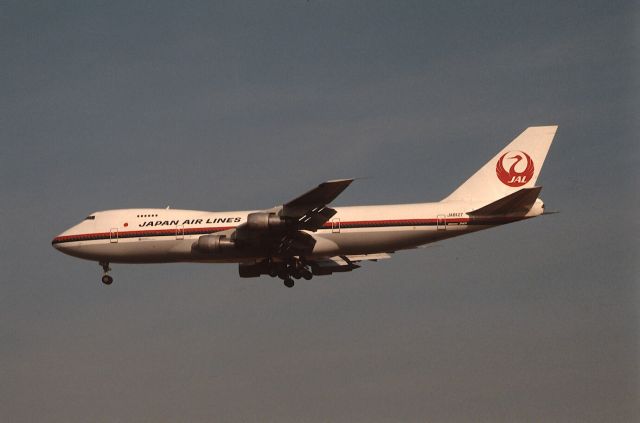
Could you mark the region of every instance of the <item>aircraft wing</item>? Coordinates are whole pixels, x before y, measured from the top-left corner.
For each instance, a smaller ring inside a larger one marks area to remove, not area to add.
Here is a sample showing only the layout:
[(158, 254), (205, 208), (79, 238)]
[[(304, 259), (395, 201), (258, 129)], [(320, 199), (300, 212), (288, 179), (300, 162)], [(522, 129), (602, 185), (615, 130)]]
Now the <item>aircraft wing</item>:
[(323, 226), (330, 218), (336, 214), (336, 211), (327, 205), (332, 201), (352, 183), (354, 179), (339, 179), (323, 182), (316, 187), (281, 206), (280, 216), (294, 219), (298, 222), (297, 227), (303, 230), (315, 231)]
[(280, 206), (259, 212), (249, 214), (247, 222), (237, 227), (234, 234), (235, 240), (270, 254), (284, 255), (303, 255), (311, 252), (315, 244), (315, 240), (304, 230), (314, 232), (321, 228), (337, 212), (327, 205), (332, 201), (352, 183), (354, 179), (340, 179), (324, 182), (307, 192)]

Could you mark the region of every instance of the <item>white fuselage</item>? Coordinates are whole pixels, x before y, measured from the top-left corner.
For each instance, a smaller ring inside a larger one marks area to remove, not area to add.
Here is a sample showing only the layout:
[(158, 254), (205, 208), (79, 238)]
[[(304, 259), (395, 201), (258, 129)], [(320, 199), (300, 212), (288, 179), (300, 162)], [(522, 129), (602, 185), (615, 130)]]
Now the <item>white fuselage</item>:
[[(203, 211), (163, 209), (124, 209), (96, 212), (80, 223), (62, 233), (52, 241), (53, 246), (66, 254), (85, 259), (102, 262), (121, 263), (201, 262), (252, 262), (265, 257), (241, 255), (204, 255), (192, 249), (193, 245), (202, 235), (213, 234), (232, 229), (245, 222), (250, 211), (211, 212)], [(539, 199), (527, 215), (477, 218), (466, 213), (482, 205), (465, 202), (448, 202), (369, 206), (335, 207), (337, 213), (320, 229), (315, 232), (306, 232), (316, 240), (313, 250), (306, 258), (325, 257), (359, 254), (373, 254), (414, 248), (424, 244), (539, 215), (543, 212), (542, 203)]]

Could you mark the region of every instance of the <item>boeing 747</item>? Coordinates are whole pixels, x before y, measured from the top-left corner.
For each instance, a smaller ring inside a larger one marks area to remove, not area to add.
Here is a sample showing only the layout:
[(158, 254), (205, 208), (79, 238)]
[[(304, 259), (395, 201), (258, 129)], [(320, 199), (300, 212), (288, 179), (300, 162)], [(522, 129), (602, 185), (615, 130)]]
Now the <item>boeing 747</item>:
[(441, 240), (539, 216), (544, 213), (544, 203), (539, 197), (541, 187), (535, 184), (558, 126), (529, 127), (452, 193), (441, 201), (428, 203), (340, 207), (331, 207), (330, 203), (352, 183), (354, 179), (341, 179), (324, 182), (307, 192), (281, 205), (263, 210), (219, 212), (147, 208), (100, 211), (92, 213), (79, 223), (54, 238), (51, 244), (60, 251), (71, 256), (98, 262), (104, 271), (102, 282), (108, 286), (114, 281), (110, 273), (110, 263), (156, 263), (181, 262), (238, 263), (240, 277), (246, 278), (267, 275), (280, 278), (286, 287), (293, 287), (295, 279), (352, 271), (364, 261), (375, 261), (388, 258), (396, 251), (415, 248)]

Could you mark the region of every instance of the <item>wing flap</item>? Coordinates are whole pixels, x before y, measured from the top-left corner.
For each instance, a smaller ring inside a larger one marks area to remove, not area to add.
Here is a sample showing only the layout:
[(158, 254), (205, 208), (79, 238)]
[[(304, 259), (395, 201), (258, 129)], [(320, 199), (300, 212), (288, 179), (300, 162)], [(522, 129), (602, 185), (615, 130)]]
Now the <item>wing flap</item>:
[(328, 257), (310, 260), (307, 260), (311, 267), (315, 275), (328, 275), (337, 272), (348, 272), (361, 267), (357, 262), (364, 261), (376, 261), (382, 259), (386, 259), (391, 257), (389, 253), (378, 253), (374, 254), (350, 255)]
[(350, 185), (354, 179), (338, 179), (324, 182), (302, 195), (282, 205), (279, 211), (279, 215), (292, 218), (298, 221), (298, 229), (304, 230), (315, 231), (320, 228), (338, 212), (327, 205), (332, 201)]
[(331, 208), (324, 206), (320, 206), (307, 211), (302, 216), (298, 218), (300, 229), (315, 231), (320, 228), (332, 217), (338, 212)]
[(383, 259), (388, 259), (392, 256), (388, 253), (377, 253), (375, 254), (350, 255), (345, 256), (348, 260), (352, 262), (365, 261), (375, 261)]
[(338, 272), (348, 272), (360, 267), (360, 266), (350, 261), (345, 256), (334, 256), (332, 257), (328, 257), (317, 259), (307, 261), (311, 267), (314, 275), (327, 275)]

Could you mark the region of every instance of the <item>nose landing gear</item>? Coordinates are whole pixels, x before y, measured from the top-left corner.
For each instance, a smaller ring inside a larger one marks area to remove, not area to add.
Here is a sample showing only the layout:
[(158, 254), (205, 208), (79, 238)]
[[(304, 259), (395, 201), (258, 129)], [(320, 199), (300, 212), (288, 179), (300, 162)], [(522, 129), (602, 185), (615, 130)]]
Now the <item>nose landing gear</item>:
[(104, 273), (101, 280), (103, 284), (108, 285), (112, 284), (113, 280), (113, 279), (108, 273), (111, 269), (108, 262), (99, 262), (99, 264), (103, 269)]

